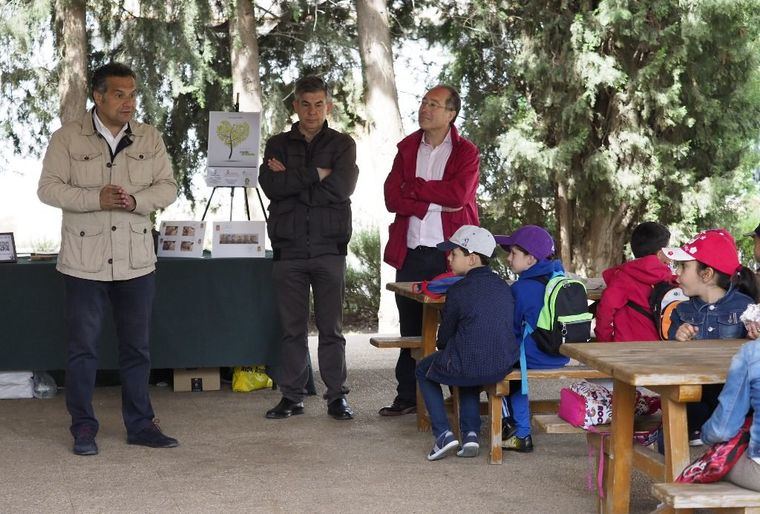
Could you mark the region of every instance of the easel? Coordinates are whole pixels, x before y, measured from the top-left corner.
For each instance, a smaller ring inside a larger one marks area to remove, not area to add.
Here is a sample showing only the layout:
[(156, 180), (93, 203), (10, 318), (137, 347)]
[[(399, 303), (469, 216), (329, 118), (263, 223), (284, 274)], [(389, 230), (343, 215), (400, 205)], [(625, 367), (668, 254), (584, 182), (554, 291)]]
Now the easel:
[[(201, 221), (204, 221), (212, 199), (217, 189), (221, 187), (225, 187), (230, 189), (230, 221), (232, 221), (232, 214), (235, 190), (235, 189), (239, 187), (243, 189), (247, 219), (249, 221), (251, 220), (248, 197), (247, 196), (247, 188), (243, 186), (215, 186), (207, 202)], [(258, 187), (255, 188), (265, 221), (268, 221), (262, 198)]]
[[(217, 189), (221, 187), (225, 187), (230, 189), (230, 221), (232, 221), (233, 204), (234, 200), (235, 190), (238, 187), (242, 188), (243, 190), (247, 220), (251, 220), (247, 190), (249, 188), (242, 186), (214, 186), (203, 213), (201, 221), (204, 221), (214, 195)], [(268, 219), (259, 188), (255, 187), (257, 195), (262, 212), (265, 221), (268, 221)], [(236, 101), (234, 105), (235, 112), (239, 112), (239, 92), (236, 95)]]

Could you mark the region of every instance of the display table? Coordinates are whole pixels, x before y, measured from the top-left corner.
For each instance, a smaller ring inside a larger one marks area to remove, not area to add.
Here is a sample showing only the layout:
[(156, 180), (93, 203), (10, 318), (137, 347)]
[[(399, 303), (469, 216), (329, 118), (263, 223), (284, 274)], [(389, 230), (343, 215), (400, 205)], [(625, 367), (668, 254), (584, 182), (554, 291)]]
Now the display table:
[[(280, 337), (279, 318), (276, 311), (271, 277), (272, 259), (195, 259), (161, 258), (157, 264), (155, 296), (151, 334), (151, 362), (153, 368), (207, 367), (264, 364), (272, 366), (279, 363), (278, 341)], [(22, 370), (64, 369), (66, 361), (66, 341), (64, 317), (64, 277), (55, 270), (55, 261), (33, 262), (23, 258), (17, 263), (0, 265), (0, 370)], [(100, 369), (117, 369), (117, 343), (110, 310), (104, 324), (99, 353)]]

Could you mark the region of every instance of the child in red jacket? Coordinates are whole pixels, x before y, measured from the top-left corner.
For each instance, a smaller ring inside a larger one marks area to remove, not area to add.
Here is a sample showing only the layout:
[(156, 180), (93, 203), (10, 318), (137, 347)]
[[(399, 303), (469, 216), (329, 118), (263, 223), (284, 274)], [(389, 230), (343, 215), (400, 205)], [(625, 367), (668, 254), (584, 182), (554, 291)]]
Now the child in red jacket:
[[(632, 233), (631, 246), (635, 259), (604, 271), (603, 278), (606, 284), (597, 309), (595, 334), (598, 342), (651, 341), (660, 339), (657, 329), (652, 319), (643, 314), (640, 310), (650, 311), (649, 298), (654, 285), (660, 282), (672, 282), (675, 286), (675, 278), (661, 249), (669, 244), (670, 232), (665, 226), (654, 222), (645, 222), (638, 225)], [(637, 305), (640, 309), (630, 306), (629, 301)]]

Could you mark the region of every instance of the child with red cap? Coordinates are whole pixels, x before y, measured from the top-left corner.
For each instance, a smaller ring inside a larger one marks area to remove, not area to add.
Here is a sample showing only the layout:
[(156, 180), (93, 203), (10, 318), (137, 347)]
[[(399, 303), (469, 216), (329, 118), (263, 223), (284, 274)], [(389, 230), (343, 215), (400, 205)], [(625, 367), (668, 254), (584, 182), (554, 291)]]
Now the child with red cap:
[(687, 341), (693, 339), (716, 339), (739, 338), (746, 336), (745, 327), (739, 318), (749, 304), (754, 303), (757, 296), (757, 289), (752, 271), (740, 264), (735, 241), (728, 231), (722, 229), (704, 230), (680, 248), (663, 248), (666, 257), (678, 263), (678, 282), (681, 288), (690, 299), (680, 304), (672, 313), (669, 338), (681, 341)]
[[(662, 248), (665, 256), (678, 264), (678, 283), (689, 300), (681, 303), (672, 311), (669, 338), (681, 341), (696, 339), (725, 339), (746, 337), (747, 333), (740, 317), (748, 305), (755, 303), (758, 294), (752, 271), (740, 264), (735, 241), (726, 229), (714, 229), (701, 232), (680, 248)], [(717, 398), (722, 386), (704, 386), (702, 401), (687, 406), (691, 444), (702, 444), (697, 433), (717, 405)]]

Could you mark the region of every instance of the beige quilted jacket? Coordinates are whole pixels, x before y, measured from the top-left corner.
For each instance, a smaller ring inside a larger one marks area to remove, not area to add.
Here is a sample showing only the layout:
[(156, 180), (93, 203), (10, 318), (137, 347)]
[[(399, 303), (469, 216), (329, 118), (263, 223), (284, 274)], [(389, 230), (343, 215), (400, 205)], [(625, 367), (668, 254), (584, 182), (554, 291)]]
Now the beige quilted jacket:
[[(108, 144), (95, 130), (91, 111), (85, 113), (80, 120), (66, 124), (53, 134), (44, 158), (42, 172), (38, 187), (38, 197), (45, 203), (62, 209), (62, 237), (57, 269), (62, 273), (80, 278), (103, 281), (126, 280), (145, 275), (155, 269), (155, 256), (149, 216), (151, 212), (169, 205), (177, 198), (177, 186), (160, 132), (151, 126), (131, 120), (132, 144), (119, 152), (112, 163)], [(99, 196), (101, 188), (110, 183), (122, 187), (137, 200), (134, 212), (122, 210), (101, 210)]]

